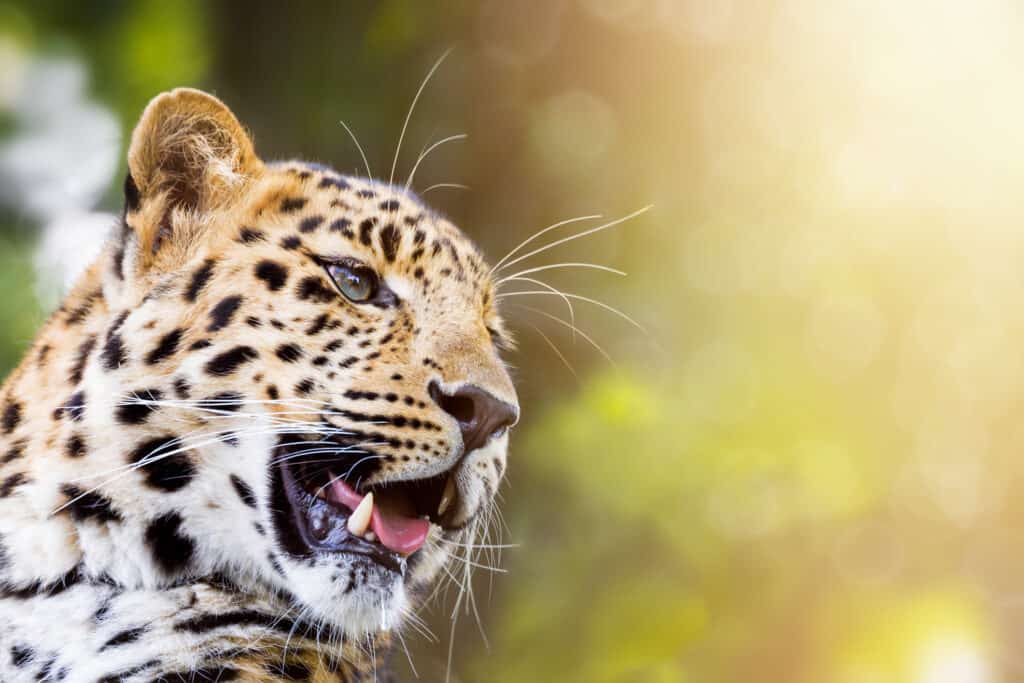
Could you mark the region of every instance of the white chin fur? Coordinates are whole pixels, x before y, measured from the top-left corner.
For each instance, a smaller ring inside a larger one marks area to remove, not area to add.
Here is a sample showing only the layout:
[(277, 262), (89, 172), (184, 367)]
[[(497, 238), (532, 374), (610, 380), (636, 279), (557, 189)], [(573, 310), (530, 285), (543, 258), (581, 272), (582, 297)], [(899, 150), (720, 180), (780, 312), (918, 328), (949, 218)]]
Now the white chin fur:
[[(340, 629), (346, 636), (359, 639), (369, 634), (392, 630), (401, 626), (403, 616), (408, 613), (409, 606), (408, 595), (401, 576), (368, 560), (359, 558), (329, 562), (325, 559), (311, 566), (287, 563), (285, 569), (289, 590), (299, 598), (305, 606), (305, 617), (311, 620), (322, 620)], [(351, 590), (346, 590), (354, 575), (356, 584)]]

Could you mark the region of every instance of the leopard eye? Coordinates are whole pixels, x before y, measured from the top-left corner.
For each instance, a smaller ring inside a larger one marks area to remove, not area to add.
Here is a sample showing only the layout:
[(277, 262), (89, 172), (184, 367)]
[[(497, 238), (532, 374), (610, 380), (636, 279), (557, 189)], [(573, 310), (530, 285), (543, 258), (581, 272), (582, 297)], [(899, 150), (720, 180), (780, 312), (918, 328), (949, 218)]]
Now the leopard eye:
[(372, 299), (378, 290), (378, 278), (375, 272), (364, 264), (357, 262), (343, 262), (326, 264), (326, 270), (337, 288), (346, 298), (355, 303), (363, 303)]

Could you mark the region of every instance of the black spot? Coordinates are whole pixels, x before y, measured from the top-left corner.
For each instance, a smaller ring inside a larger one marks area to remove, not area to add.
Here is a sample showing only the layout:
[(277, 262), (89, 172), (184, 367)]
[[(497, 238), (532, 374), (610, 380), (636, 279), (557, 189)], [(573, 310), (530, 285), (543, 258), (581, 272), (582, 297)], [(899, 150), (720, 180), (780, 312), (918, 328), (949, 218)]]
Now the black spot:
[(299, 232), (306, 234), (314, 232), (324, 221), (323, 216), (315, 215), (303, 219), (298, 226)]
[(325, 313), (318, 316), (306, 331), (306, 334), (310, 336), (314, 336), (323, 330), (326, 326), (330, 317)]
[(16, 645), (11, 647), (10, 651), (12, 663), (19, 668), (25, 667), (33, 658), (35, 654), (34, 650), (28, 646), (20, 645)]
[(146, 541), (158, 566), (168, 574), (176, 573), (186, 568), (190, 562), (195, 549), (194, 541), (180, 531), (183, 520), (177, 512), (169, 512), (157, 518), (150, 523), (145, 534)]
[(296, 660), (289, 661), (276, 661), (266, 664), (266, 670), (271, 675), (289, 681), (307, 681), (311, 678), (312, 673), (308, 666), (301, 662)]
[(100, 522), (120, 521), (122, 518), (109, 499), (93, 491), (87, 491), (70, 484), (66, 484), (61, 487), (62, 493), (69, 499), (66, 508), (76, 522), (82, 522), (88, 520), (94, 520)]
[(279, 397), (279, 392), (276, 386), (272, 385), (267, 387), (267, 393), (268, 397), (272, 400), (277, 400)]
[(205, 633), (213, 630), (235, 626), (242, 626), (255, 625), (264, 626), (286, 634), (295, 629), (297, 623), (288, 617), (265, 613), (254, 610), (243, 609), (228, 612), (212, 613), (202, 613), (182, 621), (175, 625), (174, 629), (179, 632), (192, 633)]
[(205, 368), (207, 373), (216, 376), (227, 376), (232, 374), (242, 365), (258, 358), (259, 354), (255, 349), (249, 346), (239, 346), (217, 355), (208, 362)]
[(386, 258), (388, 262), (394, 262), (401, 240), (401, 236), (399, 232), (393, 224), (389, 224), (380, 231), (379, 239)]
[(315, 381), (310, 378), (306, 378), (297, 383), (294, 388), (295, 393), (300, 396), (304, 396), (309, 394), (315, 389)]
[(301, 347), (298, 344), (292, 343), (279, 346), (276, 351), (276, 355), (282, 360), (289, 363), (293, 363), (299, 360), (304, 354)]
[(58, 408), (54, 412), (54, 418), (59, 420), (66, 417), (75, 422), (81, 421), (84, 415), (85, 405), (85, 391), (78, 391), (73, 394)]
[(99, 679), (96, 683), (122, 683), (133, 678), (143, 672), (160, 664), (159, 660), (154, 659), (129, 668), (123, 669)]
[(130, 173), (127, 173), (125, 179), (124, 184), (125, 208), (127, 211), (134, 212), (138, 210), (140, 206), (140, 193), (136, 184)]
[(257, 328), (262, 327), (263, 324), (261, 319), (257, 317), (253, 316), (248, 316), (245, 321), (247, 325), (253, 328)]
[(234, 412), (240, 409), (243, 404), (244, 398), (240, 393), (232, 391), (224, 391), (211, 396), (196, 403), (197, 408), (227, 412)]
[(71, 326), (76, 325), (84, 321), (88, 316), (97, 300), (102, 298), (102, 291), (90, 293), (79, 306), (69, 312), (66, 318), (66, 325)]
[(345, 342), (344, 338), (339, 338), (332, 341), (325, 346), (324, 349), (325, 352), (332, 353), (343, 347)]
[(290, 235), (281, 239), (280, 244), (283, 249), (288, 250), (295, 250), (302, 246), (302, 241), (297, 235)]
[(28, 480), (24, 473), (19, 472), (11, 475), (2, 481), (0, 481), (0, 498), (5, 498), (11, 495), (15, 488), (27, 482)]
[(66, 454), (72, 458), (80, 458), (87, 454), (87, 447), (83, 439), (80, 435), (72, 435), (68, 440), (66, 446)]
[(97, 342), (96, 336), (90, 336), (81, 343), (78, 348), (75, 359), (68, 377), (70, 383), (76, 385), (81, 381), (88, 358)]
[(2, 430), (4, 434), (11, 434), (17, 427), (21, 421), (22, 417), (22, 405), (15, 400), (8, 399), (3, 411), (2, 418), (0, 418), (0, 425), (2, 425)]
[(122, 424), (133, 425), (141, 424), (147, 420), (150, 414), (159, 407), (153, 404), (162, 400), (163, 394), (159, 389), (135, 390), (124, 404), (118, 406), (116, 412), (116, 420)]
[(119, 332), (127, 317), (130, 312), (126, 311), (120, 314), (112, 323), (108, 330), (103, 350), (100, 358), (102, 366), (107, 370), (115, 370), (125, 364), (126, 360), (126, 356), (123, 344), (123, 340)]
[(333, 187), (340, 190), (347, 190), (350, 186), (346, 181), (339, 177), (329, 176), (325, 176), (320, 180), (319, 187), (322, 188)]
[(362, 221), (359, 227), (359, 241), (365, 246), (371, 246), (372, 242), (371, 235), (375, 222), (374, 219), (367, 219)]
[(0, 598), (13, 598), (25, 600), (40, 596), (51, 597), (60, 594), (81, 582), (82, 578), (81, 567), (76, 565), (62, 576), (49, 583), (44, 583), (40, 580), (21, 586), (16, 586), (0, 582)]
[(372, 190), (366, 189), (362, 189), (356, 192), (358, 197), (367, 199), (377, 197), (376, 193)]
[(187, 671), (163, 673), (154, 679), (151, 683), (222, 683), (236, 680), (240, 675), (240, 671), (233, 667), (221, 664), (216, 664), (197, 668), (191, 668)]
[(328, 303), (334, 300), (337, 296), (334, 290), (326, 285), (324, 279), (318, 276), (310, 275), (301, 280), (296, 290), (297, 297), (301, 300), (308, 300), (312, 299), (320, 303)]
[(233, 295), (223, 299), (209, 312), (210, 322), (207, 328), (207, 332), (216, 332), (228, 326), (243, 301), (243, 297), (237, 295)]
[(165, 436), (147, 441), (139, 445), (129, 457), (130, 462), (137, 464), (144, 473), (150, 486), (168, 492), (176, 491), (188, 485), (195, 473), (195, 467), (181, 451), (181, 443), (175, 436)]
[(114, 252), (111, 259), (111, 270), (119, 281), (124, 279), (124, 264), (125, 250), (123, 246)]
[(264, 232), (251, 228), (241, 228), (238, 238), (238, 241), (246, 244), (251, 244), (257, 242), (261, 242), (266, 240), (266, 236)]
[(351, 220), (344, 218), (340, 218), (330, 223), (328, 230), (331, 232), (337, 232), (348, 238), (352, 238), (354, 234), (351, 229)]
[(189, 349), (193, 351), (198, 351), (210, 347), (213, 343), (208, 339), (200, 339), (189, 346)]
[(352, 400), (375, 400), (379, 398), (378, 392), (353, 390), (347, 390), (344, 394), (345, 398)]
[(300, 197), (293, 198), (288, 198), (282, 201), (280, 208), (282, 212), (288, 213), (300, 210), (306, 205), (308, 199)]
[(179, 377), (174, 380), (173, 386), (175, 394), (179, 399), (186, 400), (190, 398), (191, 392), (191, 385), (184, 377)]
[(257, 278), (265, 282), (271, 291), (275, 291), (279, 290), (285, 285), (288, 274), (287, 268), (278, 263), (268, 260), (264, 260), (257, 264), (255, 268), (255, 274)]
[(37, 681), (51, 681), (50, 672), (56, 661), (56, 656), (51, 655), (41, 666), (35, 677)]
[(44, 344), (39, 347), (36, 360), (38, 367), (44, 367), (49, 354), (52, 350), (52, 346), (48, 344)]
[(119, 632), (106, 641), (99, 649), (100, 652), (123, 645), (129, 644), (136, 641), (142, 637), (146, 630), (145, 627), (137, 627)]
[(0, 464), (5, 464), (21, 458), (24, 456), (26, 445), (22, 439), (12, 444), (6, 453), (0, 459)]
[(380, 203), (380, 208), (385, 211), (392, 212), (397, 211), (400, 207), (400, 202), (395, 199), (390, 199)]
[(253, 490), (246, 482), (233, 473), (230, 477), (231, 482), (236, 492), (245, 505), (254, 509), (257, 507), (256, 498)]
[(214, 262), (212, 259), (207, 259), (193, 274), (190, 282), (185, 294), (185, 299), (190, 302), (195, 302), (199, 294), (211, 278), (213, 274)]
[(152, 365), (156, 364), (177, 352), (184, 330), (177, 328), (166, 334), (162, 337), (155, 348), (150, 351), (145, 360), (147, 364)]

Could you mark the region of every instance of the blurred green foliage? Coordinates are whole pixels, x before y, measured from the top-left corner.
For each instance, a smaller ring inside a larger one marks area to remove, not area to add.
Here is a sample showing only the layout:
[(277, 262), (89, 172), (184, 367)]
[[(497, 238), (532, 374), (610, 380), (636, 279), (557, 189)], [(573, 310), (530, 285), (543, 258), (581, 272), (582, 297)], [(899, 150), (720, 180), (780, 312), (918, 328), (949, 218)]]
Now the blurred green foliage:
[[(458, 48), (423, 94), (396, 167), (401, 181), (429, 142), (465, 130), (468, 142), (439, 148), (417, 171), (416, 188), (463, 182), (473, 190), (433, 189), (425, 197), (478, 240), (493, 260), (541, 227), (573, 215), (620, 216), (653, 202), (650, 214), (503, 271), (562, 261), (603, 263), (630, 271), (626, 279), (579, 269), (543, 272), (545, 282), (622, 308), (650, 330), (646, 335), (580, 299), (574, 320), (620, 363), (613, 367), (581, 337), (520, 303), (569, 319), (563, 300), (546, 294), (504, 300), (522, 346), (514, 357), (525, 421), (515, 434), (500, 539), (517, 546), (480, 555), (481, 563), (502, 561), (508, 576), (477, 571), (475, 606), (491, 646), (486, 648), (470, 608), (450, 627), (452, 598), (428, 612), (440, 642), (411, 641), (412, 657), (424, 680), (442, 680), (452, 628), (455, 678), (471, 681), (720, 681), (980, 683), (1021, 677), (1024, 624), (1021, 596), (1019, 412), (1024, 375), (1016, 341), (1023, 330), (1019, 190), (1024, 160), (1017, 78), (1024, 59), (1020, 17), (996, 2), (984, 2), (985, 12), (912, 3), (711, 3), (694, 0), (314, 3), (36, 2), (0, 4), (0, 35), (12, 36), (31, 54), (71, 54), (89, 67), (93, 96), (117, 113), (126, 133), (149, 97), (177, 84), (209, 88), (234, 107), (267, 158), (300, 156), (361, 174), (362, 161), (340, 120), (354, 129), (377, 176), (387, 178), (408, 104), (433, 61), (449, 46)], [(0, 363), (9, 368), (37, 324), (25, 220), (7, 216), (0, 251)], [(113, 178), (105, 209), (119, 206)]]

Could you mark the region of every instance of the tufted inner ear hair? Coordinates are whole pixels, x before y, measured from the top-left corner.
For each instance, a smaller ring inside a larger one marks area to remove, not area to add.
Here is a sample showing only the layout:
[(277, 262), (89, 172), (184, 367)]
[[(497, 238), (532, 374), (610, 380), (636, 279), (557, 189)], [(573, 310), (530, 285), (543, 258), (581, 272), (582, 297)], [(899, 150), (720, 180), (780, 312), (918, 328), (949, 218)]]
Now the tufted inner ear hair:
[(229, 109), (218, 99), (199, 90), (180, 88), (157, 96), (147, 106), (132, 135), (128, 156), (129, 174), (125, 182), (125, 229), (135, 235), (138, 250), (137, 265), (144, 265), (170, 242), (178, 242), (179, 251), (195, 238), (197, 230), (207, 222), (211, 214), (228, 207), (241, 196), (262, 171), (263, 165), (256, 155), (250, 137)]

